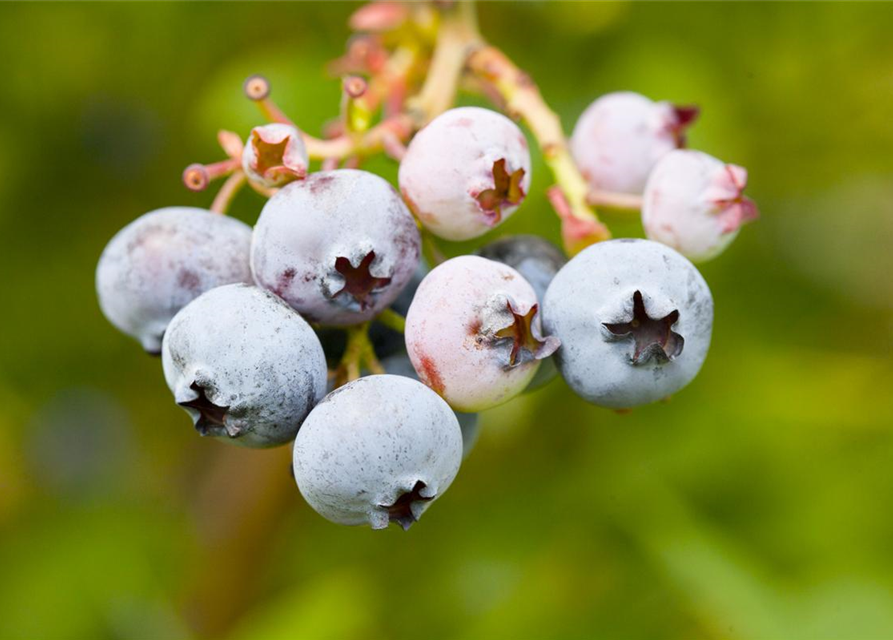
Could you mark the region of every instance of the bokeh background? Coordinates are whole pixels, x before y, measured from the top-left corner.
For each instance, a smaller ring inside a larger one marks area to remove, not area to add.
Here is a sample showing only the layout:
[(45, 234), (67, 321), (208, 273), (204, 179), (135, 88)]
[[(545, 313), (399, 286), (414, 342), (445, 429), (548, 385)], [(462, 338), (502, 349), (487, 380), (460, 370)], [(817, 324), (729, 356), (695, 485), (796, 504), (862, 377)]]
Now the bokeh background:
[[(147, 210), (170, 204), (208, 206), (213, 195), (188, 193), (178, 179), (186, 163), (218, 159), (215, 131), (223, 127), (244, 133), (260, 119), (240, 90), (248, 73), (265, 73), (286, 112), (313, 134), (338, 111), (339, 83), (324, 73), (324, 62), (342, 54), (352, 3), (186, 3), (2, 4), (0, 10), (0, 638), (588, 638), (892, 638), (893, 634), (893, 28), (893, 5), (884, 3), (501, 3), (480, 5), (482, 31), (533, 75), (569, 130), (585, 105), (604, 92), (623, 89), (703, 107), (690, 145), (750, 169), (750, 191), (763, 213), (722, 257), (702, 267), (717, 301), (713, 352), (695, 383), (668, 402), (621, 415), (586, 405), (559, 382), (483, 415), (483, 434), (452, 488), (410, 532), (343, 528), (326, 522), (303, 503), (288, 474), (289, 450), (246, 451), (198, 438), (163, 383), (159, 362), (112, 328), (98, 311), (93, 285), (95, 262), (112, 233)], [(550, 182), (537, 157), (532, 196), (498, 234), (527, 231), (558, 240), (558, 225), (541, 192)], [(263, 203), (247, 191), (235, 202), (234, 215), (251, 222)], [(636, 220), (608, 219), (619, 236), (642, 234)], [(384, 160), (372, 166), (393, 179), (396, 167)]]

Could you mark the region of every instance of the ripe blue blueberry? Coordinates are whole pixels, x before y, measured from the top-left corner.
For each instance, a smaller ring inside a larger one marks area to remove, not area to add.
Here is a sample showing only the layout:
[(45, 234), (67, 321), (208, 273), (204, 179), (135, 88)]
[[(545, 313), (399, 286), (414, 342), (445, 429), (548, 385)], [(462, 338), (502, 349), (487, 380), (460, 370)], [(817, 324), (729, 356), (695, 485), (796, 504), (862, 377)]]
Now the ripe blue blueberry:
[(647, 240), (623, 239), (593, 245), (574, 257), (555, 277), (546, 294), (543, 311), (543, 322), (546, 331), (559, 337), (562, 344), (555, 357), (558, 368), (565, 380), (577, 394), (592, 403), (612, 408), (627, 408), (660, 400), (686, 386), (698, 373), (706, 357), (710, 342), (713, 317), (713, 303), (709, 288), (697, 269), (685, 258), (669, 247)]
[(171, 318), (188, 303), (204, 292), (225, 284), (251, 281), (249, 258), (251, 228), (240, 221), (205, 210), (188, 207), (169, 207), (147, 213), (127, 225), (115, 235), (104, 249), (96, 270), (96, 287), (101, 309), (110, 322), (123, 332), (139, 340), (146, 351), (156, 355), (160, 352), (162, 337)]
[(295, 311), (274, 295), (256, 287), (238, 284), (217, 288), (204, 294), (185, 307), (171, 322), (163, 340), (162, 357), (165, 378), (178, 404), (188, 412), (201, 435), (220, 437), (236, 444), (252, 447), (275, 446), (292, 440), (304, 419), (324, 394), (327, 374), (325, 359), (320, 343), (310, 326)]
[(421, 239), (415, 221), (395, 190), (383, 179), (366, 171), (343, 169), (310, 174), (306, 179), (288, 184), (273, 196), (264, 207), (255, 228), (251, 251), (251, 269), (257, 284), (280, 296), (309, 321), (332, 325), (351, 325), (369, 320), (393, 302), (412, 277), (418, 263)]
[(393, 521), (407, 530), (434, 501), (446, 491), (458, 472), (462, 457), (462, 437), (456, 417), (444, 401), (421, 383), (402, 376), (374, 375), (353, 381), (327, 395), (308, 416), (295, 441), (293, 466), (296, 483), (310, 507), (332, 522), (348, 525), (368, 524), (374, 529), (384, 529)]

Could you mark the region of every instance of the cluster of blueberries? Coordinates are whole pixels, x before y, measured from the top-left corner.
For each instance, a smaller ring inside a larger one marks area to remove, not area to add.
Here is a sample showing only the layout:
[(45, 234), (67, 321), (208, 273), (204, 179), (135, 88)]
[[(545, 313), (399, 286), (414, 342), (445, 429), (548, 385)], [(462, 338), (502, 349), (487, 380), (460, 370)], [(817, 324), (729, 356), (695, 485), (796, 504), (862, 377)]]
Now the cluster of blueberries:
[[(703, 154), (679, 149), (692, 112), (623, 92), (598, 99), (583, 115), (570, 142), (575, 159), (594, 188), (642, 195), (642, 216), (649, 239), (622, 239), (593, 244), (568, 261), (560, 249), (536, 236), (508, 236), (429, 268), (421, 258), (421, 230), (448, 241), (480, 238), (514, 213), (530, 188), (531, 164), (526, 137), (511, 120), (491, 110), (469, 107), (451, 109), (433, 120), (412, 139), (399, 167), (399, 193), (384, 179), (356, 168), (311, 172), (301, 133), (287, 123), (254, 128), (242, 151), (242, 170), (257, 186), (274, 191), (253, 227), (212, 211), (185, 207), (163, 208), (140, 216), (111, 239), (100, 258), (96, 279), (100, 306), (110, 322), (162, 358), (164, 376), (177, 404), (190, 414), (198, 433), (252, 448), (294, 443), (293, 472), (302, 495), (317, 512), (336, 523), (384, 528), (392, 521), (407, 529), (451, 484), (476, 435), (478, 413), (546, 383), (559, 373), (578, 396), (600, 406), (623, 409), (660, 400), (682, 388), (696, 376), (708, 352), (714, 308), (709, 288), (691, 261), (716, 256), (755, 210), (741, 194), (747, 173)], [(405, 315), (405, 340), (378, 353), (385, 374), (361, 376), (333, 389), (329, 365), (345, 347), (330, 339), (334, 327), (349, 329), (395, 312)]]

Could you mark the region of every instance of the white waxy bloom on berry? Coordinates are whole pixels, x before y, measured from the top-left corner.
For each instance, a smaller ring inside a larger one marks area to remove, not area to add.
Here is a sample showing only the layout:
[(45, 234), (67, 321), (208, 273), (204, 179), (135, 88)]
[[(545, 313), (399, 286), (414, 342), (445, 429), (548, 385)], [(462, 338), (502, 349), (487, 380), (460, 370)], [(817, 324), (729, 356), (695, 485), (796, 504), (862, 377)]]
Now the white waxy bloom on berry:
[(649, 175), (656, 162), (667, 153), (685, 145), (685, 130), (697, 119), (698, 111), (697, 107), (680, 107), (664, 101), (656, 102), (634, 92), (615, 92), (600, 97), (585, 110), (577, 122), (570, 141), (571, 152), (582, 173), (594, 190), (631, 194), (641, 194)]
[(286, 443), (294, 438), (303, 420), (324, 394), (327, 374), (325, 358), (320, 342), (310, 326), (281, 299), (259, 288), (241, 283), (216, 288), (198, 297), (178, 313), (171, 322), (162, 343), (162, 361), (165, 379), (177, 402), (192, 418), (196, 429), (203, 436), (217, 437), (227, 442), (250, 447), (267, 447)]
[(757, 209), (754, 203), (742, 194), (747, 182), (747, 171), (742, 167), (725, 163), (702, 152), (687, 150), (677, 150), (664, 157), (656, 166), (647, 184), (643, 200), (642, 220), (648, 238), (672, 247), (693, 261), (706, 261), (720, 254), (736, 236), (741, 225), (758, 217)]
[(251, 228), (239, 221), (206, 210), (189, 207), (167, 207), (144, 214), (120, 230), (105, 247), (97, 267), (96, 286), (101, 309), (111, 323), (125, 333), (137, 339), (148, 353), (158, 354), (167, 325), (177, 312), (205, 291), (230, 283), (251, 282), (249, 263)]
[(444, 401), (418, 381), (395, 375), (373, 375), (350, 382), (327, 395), (308, 416), (297, 436), (293, 453), (294, 476), (302, 495), (314, 510), (332, 522), (347, 525), (369, 525), (374, 529), (385, 529), (392, 521), (406, 530), (447, 490), (458, 472), (462, 459), (463, 441), (457, 418)]
[(552, 280), (543, 303), (543, 322), (545, 329), (562, 341), (555, 357), (560, 374), (576, 394), (594, 404), (617, 409), (628, 408), (660, 400), (682, 389), (697, 375), (707, 355), (713, 325), (713, 300), (708, 286), (696, 268), (680, 254), (659, 243), (638, 239), (620, 239), (592, 245), (570, 260)]
[(416, 222), (394, 188), (378, 175), (359, 170), (339, 169), (312, 173), (306, 179), (284, 186), (265, 205), (255, 226), (251, 252), (252, 273), (258, 285), (279, 295), (309, 321), (338, 326), (357, 324), (371, 319), (392, 303), (413, 276), (419, 260), (420, 238)]

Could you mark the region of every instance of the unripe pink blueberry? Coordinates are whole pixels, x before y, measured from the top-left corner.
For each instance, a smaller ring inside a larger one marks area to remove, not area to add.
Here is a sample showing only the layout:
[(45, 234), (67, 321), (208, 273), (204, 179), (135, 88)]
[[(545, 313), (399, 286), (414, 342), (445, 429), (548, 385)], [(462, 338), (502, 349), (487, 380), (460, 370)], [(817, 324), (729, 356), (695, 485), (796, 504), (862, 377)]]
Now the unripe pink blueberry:
[(361, 170), (341, 169), (314, 173), (303, 180), (286, 185), (266, 203), (256, 225), (251, 250), (251, 267), (256, 282), (284, 299), (308, 320), (331, 325), (352, 325), (369, 320), (393, 302), (412, 277), (419, 260), (420, 238), (416, 222), (395, 190), (382, 178)]
[(476, 412), (501, 404), (522, 392), (536, 373), (541, 360), (552, 354), (559, 346), (556, 338), (542, 336), (539, 307), (534, 289), (517, 271), (503, 264), (475, 256), (461, 256), (447, 261), (432, 270), (421, 283), (407, 315), (405, 336), (408, 354), (421, 380), (441, 395), (457, 411)]
[(508, 218), (519, 206), (529, 190), (531, 175), (531, 161), (527, 142), (521, 130), (508, 118), (496, 112), (476, 107), (461, 107), (449, 110), (433, 120), (413, 138), (400, 164), (399, 185), (405, 199), (424, 226), (437, 236), (449, 240), (468, 240), (482, 235)]
[(251, 282), (249, 259), (251, 228), (238, 220), (205, 210), (188, 207), (168, 207), (146, 213), (123, 228), (107, 244), (97, 265), (96, 286), (100, 307), (110, 322), (123, 332), (139, 340), (146, 351), (153, 354), (160, 353), (162, 337), (169, 322), (180, 309), (204, 292), (222, 285), (240, 282)]
[(693, 107), (678, 107), (668, 102), (655, 102), (635, 92), (615, 92), (600, 97), (585, 110), (577, 122), (570, 141), (571, 152), (582, 173), (593, 189), (619, 193), (640, 194), (643, 190), (649, 175), (656, 162), (667, 153), (684, 145), (684, 131), (697, 118), (698, 110)]
[(200, 435), (218, 437), (228, 442), (249, 447), (267, 447), (285, 443), (293, 439), (304, 419), (324, 394), (327, 374), (325, 358), (320, 342), (307, 322), (279, 298), (257, 287), (241, 284), (234, 284), (213, 289), (194, 300), (173, 318), (163, 340), (162, 359), (165, 379), (177, 403), (191, 416)]
[(242, 152), (242, 163), (244, 171), (250, 180), (264, 187), (271, 188), (279, 187), (296, 179), (301, 179), (306, 176), (308, 168), (308, 155), (300, 132), (294, 126), (281, 123), (273, 123), (253, 128)]
[(668, 154), (658, 162), (648, 181), (643, 198), (642, 221), (648, 238), (670, 246), (695, 262), (709, 260), (722, 252), (736, 236), (741, 225), (759, 217), (756, 205), (742, 193), (747, 183), (747, 171), (743, 167), (725, 163), (705, 153), (689, 150), (677, 150)]
[(393, 375), (374, 375), (355, 380), (328, 394), (308, 416), (296, 438), (293, 455), (294, 476), (302, 495), (314, 510), (332, 522), (348, 525), (368, 524), (374, 529), (384, 529), (393, 521), (407, 530), (432, 503), (446, 491), (458, 472), (462, 458), (462, 436), (456, 417), (445, 402), (422, 384), (409, 378)]

